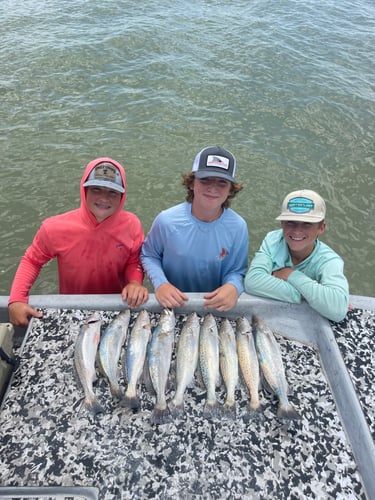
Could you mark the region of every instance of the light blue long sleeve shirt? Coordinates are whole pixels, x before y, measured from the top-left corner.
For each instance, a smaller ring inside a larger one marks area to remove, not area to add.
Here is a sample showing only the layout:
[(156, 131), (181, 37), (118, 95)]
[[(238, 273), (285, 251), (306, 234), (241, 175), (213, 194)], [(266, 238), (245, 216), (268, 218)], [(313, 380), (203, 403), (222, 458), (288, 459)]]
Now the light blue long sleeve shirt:
[[(280, 229), (268, 233), (264, 239), (259, 250), (255, 255), (246, 274), (244, 284), (246, 293), (292, 303), (300, 303), (304, 298), (310, 306), (322, 315), (333, 321), (341, 321), (347, 313), (349, 302), (349, 286), (343, 271), (344, 267), (343, 260), (331, 248), (321, 241), (317, 240), (313, 251), (308, 258), (297, 265), (293, 264), (287, 244)], [(285, 267), (294, 269), (286, 281), (272, 276), (272, 272)]]
[(161, 212), (155, 219), (142, 247), (141, 256), (142, 264), (153, 285), (155, 290), (163, 283), (168, 282), (185, 292), (210, 292), (227, 283), (233, 284), (237, 289), (239, 295), (243, 292), (243, 281), (248, 265), (248, 234), (247, 225), (244, 219), (231, 209), (225, 209), (219, 218), (211, 222), (203, 222), (195, 218), (191, 212), (191, 203), (185, 202)]

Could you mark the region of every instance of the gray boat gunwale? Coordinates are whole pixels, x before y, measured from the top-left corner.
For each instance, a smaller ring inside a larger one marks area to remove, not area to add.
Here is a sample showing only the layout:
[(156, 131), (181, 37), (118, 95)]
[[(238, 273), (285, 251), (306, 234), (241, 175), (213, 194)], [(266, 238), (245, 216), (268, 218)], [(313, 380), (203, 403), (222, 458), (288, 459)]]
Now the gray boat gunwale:
[[(242, 294), (235, 308), (226, 313), (211, 311), (218, 316), (234, 319), (240, 316), (250, 317), (254, 314), (266, 319), (268, 325), (275, 331), (285, 337), (316, 347), (319, 353), (322, 369), (328, 382), (346, 434), (352, 450), (368, 498), (375, 498), (375, 479), (373, 473), (375, 469), (375, 446), (357, 395), (341, 354), (329, 321), (310, 308), (306, 303), (292, 304)], [(120, 295), (31, 295), (29, 302), (33, 307), (41, 308), (87, 310), (118, 311), (127, 307)], [(189, 293), (189, 300), (183, 307), (174, 309), (176, 314), (188, 314), (193, 311), (203, 316), (208, 311), (204, 309), (203, 293)], [(350, 302), (353, 308), (375, 311), (375, 298), (350, 295)], [(150, 294), (148, 301), (141, 308), (133, 310), (146, 309), (150, 312), (158, 312), (162, 309), (154, 294)], [(7, 307), (8, 297), (0, 295), (0, 311), (2, 321)], [(20, 352), (27, 338), (27, 331)]]

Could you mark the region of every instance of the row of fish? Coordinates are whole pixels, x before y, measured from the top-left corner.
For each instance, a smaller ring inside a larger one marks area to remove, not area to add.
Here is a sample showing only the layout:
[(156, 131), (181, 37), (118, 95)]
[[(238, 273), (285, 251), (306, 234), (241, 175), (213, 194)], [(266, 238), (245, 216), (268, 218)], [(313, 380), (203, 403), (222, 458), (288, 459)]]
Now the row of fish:
[[(242, 379), (250, 393), (249, 408), (251, 412), (258, 412), (261, 406), (259, 395), (262, 378), (278, 399), (278, 418), (299, 419), (299, 415), (288, 399), (288, 388), (280, 348), (272, 331), (260, 318), (253, 316), (251, 326), (247, 317), (237, 318), (234, 328), (230, 319), (222, 318), (219, 328), (214, 316), (210, 313), (205, 315), (202, 322), (195, 312), (188, 315), (180, 334), (176, 351), (175, 390), (173, 397), (168, 404), (166, 396), (175, 341), (175, 316), (173, 310), (164, 309), (156, 326), (152, 332), (149, 314), (146, 310), (140, 311), (128, 336), (130, 312), (127, 308), (119, 314), (106, 328), (101, 338), (102, 321), (98, 313), (94, 313), (81, 328), (75, 346), (75, 365), (85, 395), (84, 404), (93, 415), (104, 411), (94, 393), (93, 384), (96, 378), (96, 358), (98, 358), (100, 370), (106, 377), (112, 394), (123, 407), (137, 410), (141, 407), (138, 387), (142, 381), (148, 390), (153, 389), (156, 399), (151, 418), (152, 423), (161, 424), (169, 421), (171, 417), (178, 417), (184, 413), (184, 397), (187, 388), (192, 385), (196, 376), (202, 381), (206, 390), (204, 413), (207, 417), (216, 417), (222, 412), (235, 417), (235, 391)], [(224, 405), (219, 405), (216, 388), (224, 381), (226, 394)], [(120, 386), (119, 366), (122, 353), (124, 378), (127, 384), (125, 392)]]

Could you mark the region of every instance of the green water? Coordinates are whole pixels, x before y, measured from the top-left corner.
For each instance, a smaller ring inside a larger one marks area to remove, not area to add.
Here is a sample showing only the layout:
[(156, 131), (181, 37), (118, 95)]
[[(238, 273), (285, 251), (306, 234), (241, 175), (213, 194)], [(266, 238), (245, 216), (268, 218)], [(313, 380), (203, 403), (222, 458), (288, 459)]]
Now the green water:
[[(0, 4), (1, 33), (0, 56), (0, 144), (2, 155), (1, 195), (2, 217), (1, 230), (0, 295), (7, 295), (18, 261), (44, 218), (71, 209), (79, 205), (79, 182), (85, 165), (95, 157), (110, 156), (121, 162), (126, 169), (128, 184), (127, 209), (138, 214), (147, 232), (157, 212), (184, 199), (180, 173), (190, 171), (195, 154), (204, 146), (218, 144), (232, 150), (238, 161), (238, 179), (245, 186), (232, 205), (247, 221), (250, 235), (250, 258), (258, 248), (265, 233), (279, 226), (275, 219), (284, 196), (294, 188), (316, 189), (327, 201), (328, 227), (322, 239), (343, 256), (352, 294), (375, 296), (373, 273), (375, 230), (374, 148), (375, 116), (374, 78), (375, 12), (373, 1), (238, 1), (234, 2), (192, 1), (76, 1), (62, 2), (55, 0), (14, 2), (3, 0)], [(55, 262), (45, 267), (32, 293), (54, 293), (58, 292)]]

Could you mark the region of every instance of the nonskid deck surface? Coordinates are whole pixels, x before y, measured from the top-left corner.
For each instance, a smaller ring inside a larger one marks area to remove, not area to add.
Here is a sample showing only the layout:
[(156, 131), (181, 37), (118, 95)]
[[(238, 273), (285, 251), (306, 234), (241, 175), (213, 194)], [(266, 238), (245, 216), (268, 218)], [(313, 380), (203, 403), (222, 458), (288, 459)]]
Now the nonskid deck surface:
[[(152, 426), (149, 420), (156, 398), (141, 387), (141, 411), (133, 415), (121, 407), (113, 400), (104, 377), (100, 376), (94, 389), (106, 412), (94, 418), (81, 409), (82, 391), (75, 374), (73, 361), (74, 343), (80, 326), (90, 313), (86, 310), (44, 309), (44, 321), (34, 321), (23, 347), (21, 365), (14, 377), (0, 416), (2, 432), (0, 482), (3, 486), (92, 486), (98, 489), (100, 498), (174, 498), (183, 492), (184, 498), (249, 498), (256, 497), (279, 498), (366, 498), (360, 474), (337, 410), (331, 390), (321, 366), (319, 352), (316, 346), (281, 336), (277, 337), (281, 347), (288, 381), (292, 390), (291, 400), (302, 416), (300, 421), (285, 423), (276, 418), (277, 400), (266, 392), (261, 392), (262, 418), (248, 419), (248, 393), (242, 385), (236, 392), (237, 417), (233, 420), (222, 416), (209, 421), (203, 414), (206, 393), (198, 383), (186, 392), (184, 417), (162, 426)], [(342, 323), (333, 325), (333, 331), (354, 384), (370, 430), (374, 436), (374, 373), (370, 366), (374, 348), (374, 312), (353, 309)], [(119, 311), (101, 311), (104, 328)], [(176, 341), (187, 315), (177, 315), (175, 334)], [(222, 386), (217, 392), (220, 401), (224, 402), (225, 390)], [(157, 323), (159, 314), (152, 312), (153, 327)], [(172, 382), (168, 399), (174, 394)], [(137, 313), (131, 316), (130, 330)], [(173, 379), (174, 366), (172, 362), (171, 374)]]

